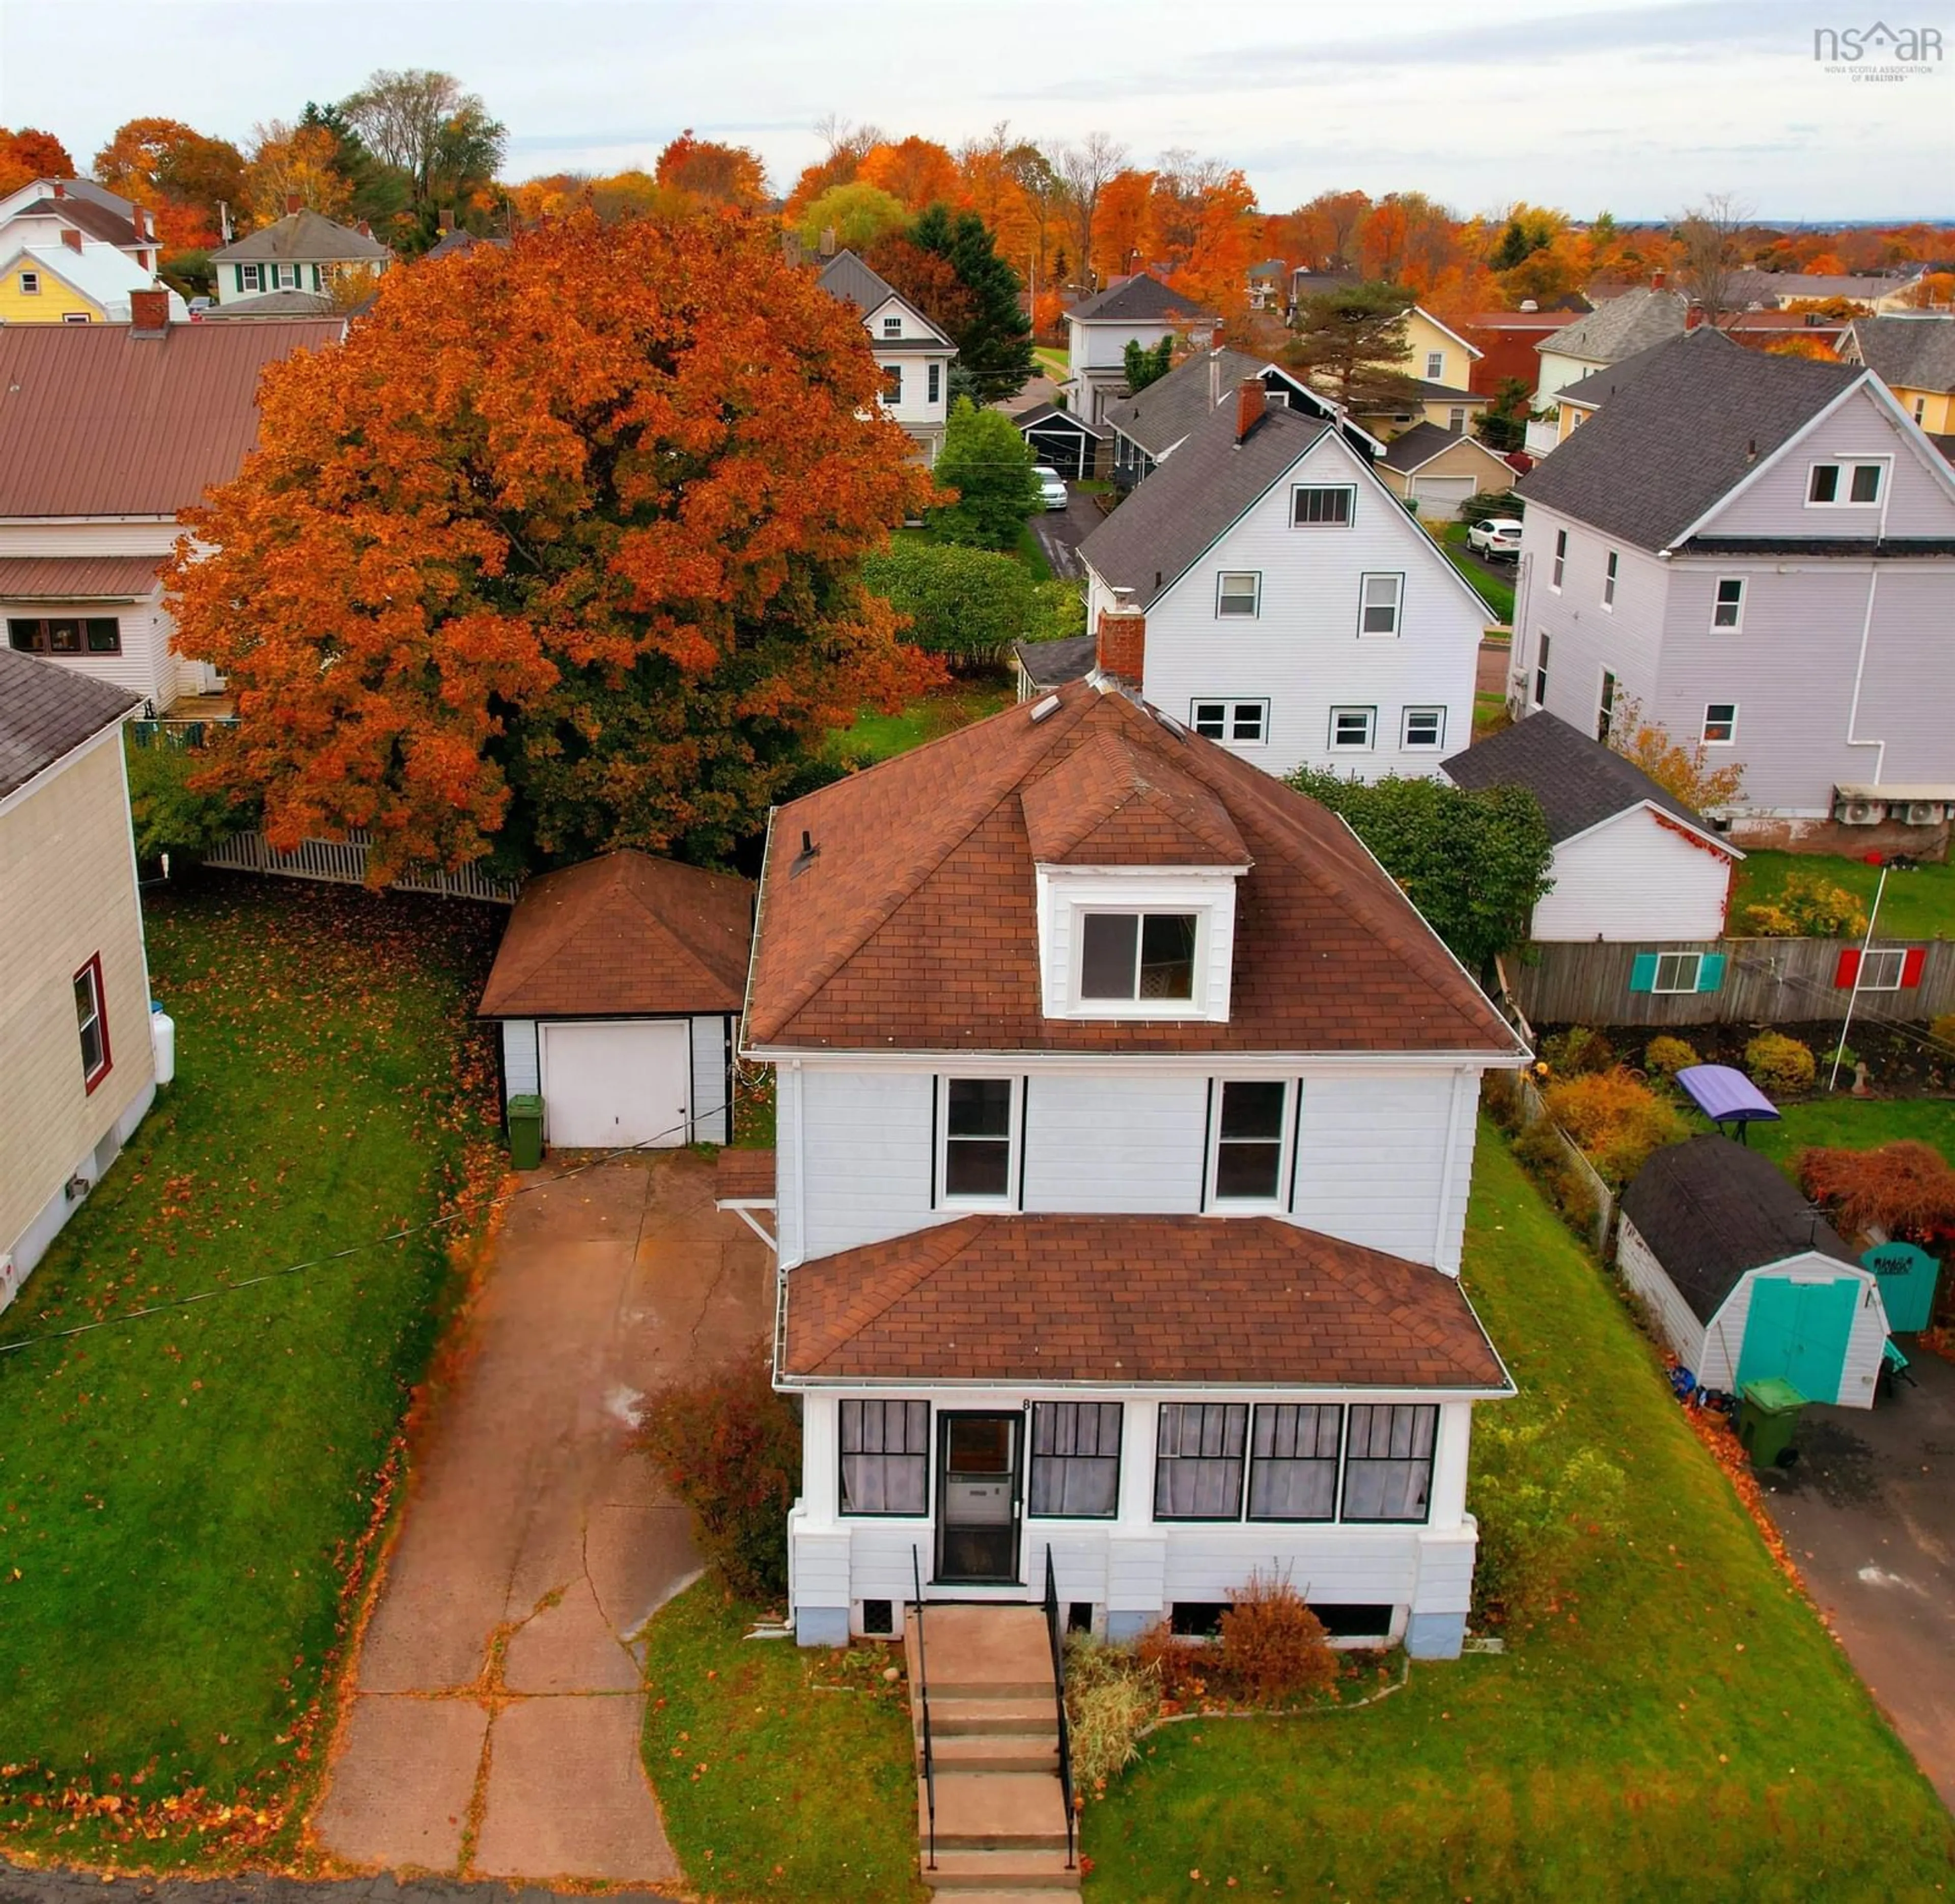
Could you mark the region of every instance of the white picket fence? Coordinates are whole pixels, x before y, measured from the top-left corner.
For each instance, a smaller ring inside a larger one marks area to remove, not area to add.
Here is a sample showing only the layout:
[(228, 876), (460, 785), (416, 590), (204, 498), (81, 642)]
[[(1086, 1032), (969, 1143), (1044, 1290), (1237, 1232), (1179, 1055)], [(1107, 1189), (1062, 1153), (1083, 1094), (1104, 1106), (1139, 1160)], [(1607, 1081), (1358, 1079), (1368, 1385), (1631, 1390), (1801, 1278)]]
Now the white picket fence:
[[(235, 834), (203, 857), (204, 865), (244, 872), (353, 885), (365, 885), (370, 842), (365, 835), (354, 831), (344, 841), (308, 838), (290, 853), (274, 850), (259, 831), (248, 830)], [(514, 904), (520, 882), (496, 881), (470, 868), (455, 872), (420, 868), (410, 870), (390, 883), (391, 890), (477, 900), (499, 904)]]

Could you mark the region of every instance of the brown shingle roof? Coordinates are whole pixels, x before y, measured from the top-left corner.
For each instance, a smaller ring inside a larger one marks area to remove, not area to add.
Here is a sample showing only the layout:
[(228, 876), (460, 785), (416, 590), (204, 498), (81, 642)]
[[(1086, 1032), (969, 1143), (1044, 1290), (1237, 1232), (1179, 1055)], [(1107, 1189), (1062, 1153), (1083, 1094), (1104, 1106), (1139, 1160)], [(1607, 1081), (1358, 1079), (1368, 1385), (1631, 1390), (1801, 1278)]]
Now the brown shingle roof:
[(1457, 1281), (1437, 1270), (1267, 1217), (978, 1215), (805, 1263), (788, 1272), (784, 1373), (812, 1380), (1093, 1381), (1111, 1383), (1503, 1389), (1510, 1385)]
[[(775, 815), (748, 1009), (748, 1034), (753, 1045), (908, 1050), (1415, 1051), (1519, 1052), (1513, 1032), (1341, 820), (1201, 736), (1174, 731), (1125, 697), (1081, 682), (1057, 690), (1060, 705), (1037, 723), (1022, 705), (802, 798)], [(1242, 838), (1252, 869), (1237, 882), (1231, 1017), (1228, 1023), (1047, 1019), (1041, 1007), (1034, 859), (1018, 794), (1044, 771), (1103, 734), (1116, 736), (1140, 758), (1163, 764), (1215, 798)], [(818, 851), (804, 861), (795, 851), (805, 831)]]
[(299, 351), (337, 343), (345, 328), (338, 319), (213, 326), (174, 323), (162, 336), (142, 336), (125, 324), (0, 326), (0, 517), (175, 516), (181, 508), (203, 502), (206, 488), (233, 478), (257, 438), (258, 377), (265, 364)]
[(0, 797), (12, 793), (70, 752), (128, 714), (140, 697), (104, 681), (84, 676), (48, 661), (0, 648)]
[(56, 217), (88, 235), (122, 249), (156, 243), (140, 235), (131, 216), (118, 213), (109, 207), (70, 194), (56, 200), (51, 194), (26, 204), (14, 216), (17, 218)]
[(159, 569), (163, 559), (155, 556), (124, 556), (20, 557), (0, 559), (0, 597), (10, 601), (141, 601), (157, 587)]
[(760, 1202), (773, 1199), (776, 1193), (776, 1154), (775, 1151), (729, 1148), (721, 1150), (716, 1164), (715, 1199), (722, 1203)]
[(1025, 786), (1019, 797), (1031, 856), (1036, 863), (1091, 865), (1240, 865), (1247, 862), (1248, 850), (1225, 807), (1215, 794), (1157, 755), (1141, 754), (1122, 736), (1107, 730), (1093, 735)]
[(625, 850), (528, 881), (512, 913), (478, 1011), (482, 1017), (599, 1017), (732, 1013), (740, 1008), (751, 943), (753, 886), (750, 881)]

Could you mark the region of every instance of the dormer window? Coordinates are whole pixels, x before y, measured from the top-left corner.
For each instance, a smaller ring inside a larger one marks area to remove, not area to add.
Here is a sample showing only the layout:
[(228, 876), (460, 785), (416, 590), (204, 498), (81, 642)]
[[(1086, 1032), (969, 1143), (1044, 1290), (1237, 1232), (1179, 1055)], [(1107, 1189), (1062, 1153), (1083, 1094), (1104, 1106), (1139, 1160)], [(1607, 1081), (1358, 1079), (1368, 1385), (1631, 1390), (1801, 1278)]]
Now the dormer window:
[(1081, 919), (1079, 997), (1085, 1001), (1185, 1002), (1193, 999), (1199, 917), (1195, 913), (1091, 912)]
[(902, 320), (899, 315), (888, 315), (882, 319), (883, 335), (886, 337), (899, 337), (902, 333)]

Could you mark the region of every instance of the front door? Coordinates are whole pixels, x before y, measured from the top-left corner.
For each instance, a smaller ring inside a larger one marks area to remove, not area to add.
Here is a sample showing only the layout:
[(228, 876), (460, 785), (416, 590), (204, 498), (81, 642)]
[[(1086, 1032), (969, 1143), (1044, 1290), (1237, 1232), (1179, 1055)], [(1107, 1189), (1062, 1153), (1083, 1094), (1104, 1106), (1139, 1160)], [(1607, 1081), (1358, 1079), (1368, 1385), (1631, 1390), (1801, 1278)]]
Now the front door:
[(1018, 1475), (1022, 1417), (1016, 1411), (992, 1414), (941, 1413), (940, 1439), (937, 1581), (941, 1584), (1017, 1584), (1018, 1567)]

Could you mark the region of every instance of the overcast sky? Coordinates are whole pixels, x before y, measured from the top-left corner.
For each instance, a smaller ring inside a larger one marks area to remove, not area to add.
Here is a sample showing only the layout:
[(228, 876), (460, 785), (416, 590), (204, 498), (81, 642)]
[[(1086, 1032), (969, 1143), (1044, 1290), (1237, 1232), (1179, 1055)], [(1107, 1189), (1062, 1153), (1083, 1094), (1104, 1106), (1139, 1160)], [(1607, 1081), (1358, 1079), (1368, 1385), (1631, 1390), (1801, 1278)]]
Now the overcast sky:
[[(1955, 58), (1895, 81), (1862, 80), (1815, 60), (1814, 27), (1865, 25), (1875, 11), (1783, 0), (1712, 0), (1698, 5), (1399, 0), (1364, 6), (1129, 0), (0, 0), (0, 124), (52, 130), (83, 165), (118, 124), (137, 115), (165, 115), (244, 144), (255, 122), (346, 94), (375, 67), (436, 66), (458, 74), (509, 128), (508, 177), (645, 165), (681, 127), (756, 147), (781, 191), (820, 149), (812, 124), (830, 112), (955, 143), (1000, 121), (1041, 141), (1107, 130), (1146, 164), (1164, 147), (1182, 146), (1243, 165), (1267, 210), (1284, 210), (1325, 188), (1419, 189), (1466, 213), (1525, 198), (1588, 214), (1660, 217), (1709, 192), (1731, 192), (1769, 219), (1947, 218), (1955, 211)], [(1894, 0), (1889, 17), (1955, 36), (1950, 0)]]

